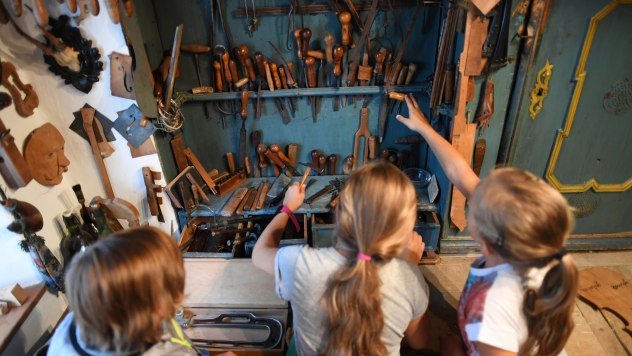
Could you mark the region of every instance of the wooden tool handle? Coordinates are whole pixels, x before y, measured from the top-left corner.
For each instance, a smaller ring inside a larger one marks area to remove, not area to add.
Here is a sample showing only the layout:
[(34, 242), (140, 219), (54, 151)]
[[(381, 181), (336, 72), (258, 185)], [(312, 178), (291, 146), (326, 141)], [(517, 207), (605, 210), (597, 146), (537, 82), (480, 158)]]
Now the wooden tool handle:
[(257, 152), (260, 153), (264, 154), (268, 159), (276, 165), (282, 168), (286, 168), (286, 165), (282, 162), (278, 156), (277, 156), (271, 151), (268, 148), (265, 144), (260, 144), (257, 148)]
[(201, 44), (182, 44), (180, 47), (183, 52), (187, 53), (198, 54), (203, 54), (208, 53), (212, 50), (209, 46)]
[(252, 59), (250, 57), (246, 57), (245, 60), (246, 71), (249, 79), (254, 82), (256, 80), (256, 76)]
[(404, 102), (405, 100), (405, 96), (407, 96), (403, 93), (392, 91), (388, 93), (388, 97), (395, 100)]
[(134, 8), (133, 0), (123, 0), (123, 5), (126, 12), (126, 16), (130, 18), (133, 14)]
[[(261, 132), (256, 130), (251, 133), (251, 137), (252, 145), (253, 147), (257, 148), (261, 142)], [(260, 168), (264, 168), (267, 167), (267, 163), (265, 160), (265, 156), (261, 153), (257, 152), (258, 160), (258, 164)]]
[(323, 155), (319, 157), (318, 164), (319, 162), (318, 166), (319, 170), (324, 172), (324, 171), (326, 168), (327, 161), (328, 157), (324, 155)]
[(120, 21), (120, 16), (118, 8), (118, 1), (120, 0), (106, 0), (107, 9), (110, 19), (114, 24), (118, 24)]
[(377, 141), (375, 136), (370, 136), (368, 139), (369, 151), (369, 155), (368, 159), (372, 161), (373, 160), (376, 158)]
[(308, 28), (303, 28), (300, 33), (301, 41), (301, 51), (303, 55), (303, 56), (307, 56), (308, 53), (310, 49), (310, 42), (312, 34), (312, 31)]
[(288, 157), (290, 161), (292, 166), (295, 167), (297, 166), (298, 156), (298, 145), (296, 144), (289, 144), (287, 148), (287, 153), (288, 151), (287, 157)]
[(241, 116), (244, 121), (247, 117), (248, 109), (248, 107), (247, 107), (250, 94), (250, 92), (244, 89), (241, 93)]
[(280, 148), (278, 144), (273, 144), (270, 146), (270, 150), (274, 153), (287, 165), (291, 165), (293, 166), (291, 161), (280, 149)]
[(254, 59), (258, 74), (261, 77), (265, 77), (266, 75), (264, 63), (265, 63), (265, 59), (264, 55), (260, 52), (255, 52), (254, 57)]
[(399, 73), (396, 84), (402, 86), (405, 82), (405, 79), (407, 75), (408, 70), (408, 66), (403, 66)]
[(317, 84), (317, 79), (316, 77), (314, 63), (315, 65), (315, 59), (312, 57), (307, 57), (305, 60), (305, 64), (307, 68), (307, 78), (308, 86), (311, 88), (315, 88)]
[(317, 50), (309, 50), (307, 54), (309, 56), (319, 60), (323, 60), (325, 57), (325, 55), (323, 51)]
[(33, 4), (34, 9), (33, 14), (39, 26), (47, 26), (49, 17), (48, 12), (43, 2), (43, 0), (33, 0), (32, 4)]
[(270, 62), (269, 64), (270, 68), (270, 72), (271, 72), (274, 83), (276, 89), (282, 89), (281, 82), (281, 80), (278, 73), (278, 69), (277, 65), (273, 62)]
[(333, 48), (333, 58), (334, 66), (333, 73), (335, 77), (337, 77), (341, 75), (341, 65), (342, 59), (344, 55), (344, 47), (341, 45), (335, 45)]
[(310, 154), (312, 158), (312, 165), (315, 167), (319, 167), (319, 163), (320, 153), (318, 150), (312, 150), (310, 153)]
[(215, 60), (213, 62), (213, 66), (215, 74), (215, 83), (216, 89), (219, 93), (223, 91), (223, 84), (221, 74), (221, 65), (219, 61)]
[(302, 29), (299, 28), (294, 31), (294, 35), (297, 45), (297, 56), (299, 60), (302, 59), (303, 59), (302, 44), (301, 35)]
[(375, 58), (375, 62), (376, 62), (375, 66), (374, 73), (378, 74), (382, 74), (383, 70), (383, 64), (386, 56), (384, 52), (382, 51), (380, 51), (376, 53)]
[(268, 62), (264, 62), (266, 76), (266, 80), (270, 91), (274, 91), (275, 90), (274, 85), (274, 83), (270, 67)]
[(334, 154), (333, 154), (328, 157), (328, 174), (331, 175), (336, 175), (337, 163), (337, 156)]
[(296, 86), (296, 82), (294, 78), (295, 74), (294, 67), (295, 62), (290, 62), (285, 65), (286, 74), (288, 79), (288, 86), (294, 87)]
[(307, 167), (301, 179), (300, 184), (301, 186), (306, 183), (305, 182), (311, 171), (311, 167)]
[(417, 65), (414, 63), (410, 63), (408, 66), (408, 70), (404, 84), (405, 85), (410, 85), (414, 77), (415, 73), (417, 69)]
[(349, 24), (351, 20), (351, 14), (346, 11), (342, 11), (338, 16), (342, 29), (342, 42), (343, 46), (349, 46), (351, 42), (351, 35), (350, 31)]
[(228, 170), (232, 175), (235, 171), (235, 165), (234, 154), (231, 152), (227, 152), (226, 154), (226, 158)]
[(224, 74), (224, 78), (227, 84), (233, 82), (230, 72), (229, 63), (230, 57), (228, 52), (225, 52), (221, 57), (223, 66)]
[(288, 89), (287, 80), (287, 79), (284, 68), (283, 66), (279, 66), (278, 70), (281, 83), (283, 89)]
[(234, 83), (235, 87), (240, 88), (245, 85), (249, 82), (249, 79), (247, 77), (243, 77)]
[(235, 49), (235, 52), (239, 59), (242, 67), (243, 69), (245, 66), (245, 60), (249, 55), (249, 50), (247, 46), (248, 45), (242, 44)]
[(325, 50), (325, 59), (327, 63), (331, 63), (333, 60), (333, 43), (334, 39), (332, 35), (330, 33), (326, 33), (323, 40), (324, 40)]
[(229, 62), (229, 69), (231, 78), (230, 79), (231, 82), (236, 82), (239, 78), (239, 76), (237, 70), (237, 66), (236, 62), (232, 59), (230, 59)]
[(399, 74), (402, 68), (403, 64), (400, 62), (393, 68), (390, 74), (390, 81), (389, 81), (391, 85), (395, 85), (399, 76)]
[(351, 172), (353, 168), (354, 162), (354, 157), (352, 156), (347, 156), (344, 161), (343, 172), (345, 175), (349, 175)]
[(252, 170), (251, 161), (249, 156), (245, 156), (244, 159), (244, 166), (247, 178), (252, 176)]

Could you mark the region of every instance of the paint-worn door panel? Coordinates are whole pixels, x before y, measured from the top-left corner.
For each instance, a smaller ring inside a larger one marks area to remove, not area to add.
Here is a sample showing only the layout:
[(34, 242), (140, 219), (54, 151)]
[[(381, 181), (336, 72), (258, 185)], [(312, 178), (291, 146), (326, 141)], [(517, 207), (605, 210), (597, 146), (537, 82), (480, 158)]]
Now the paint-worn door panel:
[[(632, 1), (601, 1), (552, 1), (546, 28), (539, 47), (527, 85), (531, 85), (523, 101), (510, 159), (511, 165), (523, 168), (543, 177), (561, 191), (576, 209), (577, 224), (573, 234), (583, 236), (598, 234), (600, 238), (632, 236), (632, 221), (629, 217), (632, 210), (632, 143), (632, 69), (630, 65), (632, 54)], [(548, 94), (538, 115), (531, 119), (529, 93), (539, 71), (548, 61), (553, 65)]]

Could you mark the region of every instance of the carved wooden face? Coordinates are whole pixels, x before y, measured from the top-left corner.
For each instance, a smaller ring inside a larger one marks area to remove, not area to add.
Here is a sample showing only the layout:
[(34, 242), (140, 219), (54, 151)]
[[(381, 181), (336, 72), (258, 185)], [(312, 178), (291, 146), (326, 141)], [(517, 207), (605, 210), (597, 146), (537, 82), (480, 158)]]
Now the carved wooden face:
[(70, 163), (64, 152), (64, 147), (65, 141), (63, 137), (56, 127), (49, 123), (46, 123), (32, 132), (26, 140), (24, 150), (24, 158), (28, 165), (34, 179), (39, 183), (46, 186), (52, 186), (61, 183), (62, 179), (62, 174), (67, 171)]

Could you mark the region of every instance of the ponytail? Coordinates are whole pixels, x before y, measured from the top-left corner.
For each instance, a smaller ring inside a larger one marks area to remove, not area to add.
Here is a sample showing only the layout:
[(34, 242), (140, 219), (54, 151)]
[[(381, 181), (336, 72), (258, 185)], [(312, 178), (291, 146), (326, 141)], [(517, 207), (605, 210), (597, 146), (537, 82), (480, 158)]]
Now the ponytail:
[(336, 211), (336, 225), (334, 233), (334, 245), (348, 253), (346, 262), (333, 274), (322, 297), (322, 305), (327, 317), (328, 325), (328, 340), (324, 355), (384, 355), (388, 353), (382, 338), (384, 319), (382, 307), (381, 280), (379, 274), (380, 267), (400, 255), (413, 228), (416, 215), (416, 198), (414, 188), (408, 178), (392, 164), (379, 160), (366, 165), (352, 173), (343, 190)]
[(378, 268), (375, 262), (365, 261), (354, 257), (345, 263), (334, 275), (323, 297), (329, 325), (329, 337), (327, 347), (324, 354), (329, 355), (385, 355), (387, 350), (381, 338), (384, 322), (384, 318), (381, 306), (382, 298), (379, 292), (381, 282), (379, 277)]
[(526, 341), (521, 347), (519, 354), (524, 355), (556, 355), (561, 352), (573, 329), (572, 311), (578, 288), (578, 271), (573, 260), (570, 255), (564, 255), (555, 260), (554, 264), (546, 274), (541, 285), (537, 290), (529, 289), (525, 292), (523, 311), (528, 323), (528, 337)]

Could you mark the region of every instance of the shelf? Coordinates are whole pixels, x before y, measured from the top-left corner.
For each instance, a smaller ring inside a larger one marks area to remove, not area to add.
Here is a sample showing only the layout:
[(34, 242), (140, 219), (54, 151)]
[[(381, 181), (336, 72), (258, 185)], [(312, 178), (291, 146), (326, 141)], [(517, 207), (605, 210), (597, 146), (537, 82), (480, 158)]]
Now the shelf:
[[(263, 99), (270, 98), (298, 97), (352, 95), (367, 95), (384, 94), (384, 86), (355, 86), (353, 87), (337, 87), (315, 88), (283, 89), (271, 91), (263, 90), (260, 94), (254, 91), (250, 91), (250, 99), (255, 99), (259, 97)], [(241, 99), (241, 92), (225, 92), (201, 94), (193, 94), (189, 92), (179, 91), (174, 94), (174, 100), (180, 105), (189, 102), (217, 101), (236, 100)], [(390, 91), (406, 93), (417, 92), (425, 92), (427, 89), (427, 85), (411, 85), (407, 86), (391, 86)]]
[[(192, 213), (192, 217), (218, 217), (223, 207), (232, 195), (232, 192), (224, 196), (210, 196), (211, 203), (207, 205), (202, 204)], [(321, 197), (310, 204), (305, 203), (294, 213), (301, 214), (308, 214), (327, 213), (331, 211), (327, 205), (331, 199), (331, 193)], [(347, 175), (337, 175), (333, 176), (311, 176), (307, 179), (313, 179), (317, 180), (306, 190), (306, 198), (310, 196), (329, 184), (329, 181), (336, 178), (343, 179), (348, 179)], [(419, 197), (418, 208), (419, 211), (437, 211), (437, 206), (429, 201), (427, 194), (423, 194)], [(267, 207), (260, 210), (244, 212), (243, 216), (252, 216), (273, 215), (277, 212), (278, 206)], [(256, 188), (262, 181), (267, 180), (272, 184), (276, 177), (269, 177), (267, 178), (250, 178), (237, 187), (251, 187)], [(295, 177), (292, 181), (298, 181), (301, 177)], [(234, 214), (232, 218), (242, 216)], [(267, 200), (271, 199), (269, 195)]]

